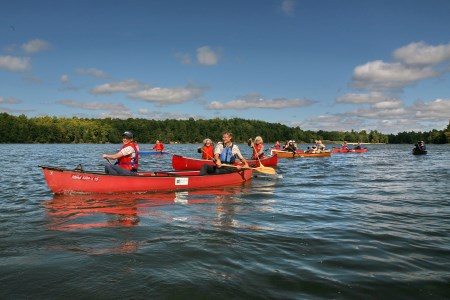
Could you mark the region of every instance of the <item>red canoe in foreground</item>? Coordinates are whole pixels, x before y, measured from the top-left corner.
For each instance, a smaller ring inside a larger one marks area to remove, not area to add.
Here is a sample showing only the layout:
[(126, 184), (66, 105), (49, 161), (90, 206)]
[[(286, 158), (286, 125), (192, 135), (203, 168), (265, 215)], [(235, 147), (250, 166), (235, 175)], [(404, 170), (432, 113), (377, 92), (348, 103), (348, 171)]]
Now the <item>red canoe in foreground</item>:
[(367, 151), (367, 148), (357, 149), (349, 149), (335, 148), (334, 146), (333, 151), (335, 153), (363, 153)]
[[(189, 158), (178, 155), (172, 155), (172, 165), (173, 169), (178, 171), (183, 170), (199, 170), (203, 164), (214, 165), (216, 164), (211, 160), (197, 159), (193, 158)], [(266, 167), (276, 166), (278, 161), (278, 155), (272, 155), (263, 158), (259, 160), (247, 160), (249, 166), (257, 168), (260, 167), (261, 164)], [(236, 162), (235, 165), (239, 165)]]
[(252, 175), (252, 170), (248, 169), (226, 174), (200, 175), (198, 171), (168, 172), (142, 172), (135, 176), (111, 175), (100, 172), (93, 172), (67, 169), (58, 167), (46, 166), (40, 166), (43, 170), (45, 178), (49, 188), (56, 194), (91, 193), (138, 193), (193, 189), (237, 184), (251, 179)]

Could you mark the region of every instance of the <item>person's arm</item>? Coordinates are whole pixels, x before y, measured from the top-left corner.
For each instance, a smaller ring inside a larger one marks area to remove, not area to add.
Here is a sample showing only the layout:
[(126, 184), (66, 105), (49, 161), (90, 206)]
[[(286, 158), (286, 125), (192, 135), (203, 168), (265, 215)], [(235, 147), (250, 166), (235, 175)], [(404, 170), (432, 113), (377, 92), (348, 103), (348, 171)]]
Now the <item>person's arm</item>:
[(240, 161), (244, 163), (243, 167), (248, 168), (249, 168), (248, 162), (246, 160), (243, 156), (239, 159), (242, 160)]
[(107, 159), (118, 159), (124, 156), (125, 156), (122, 152), (122, 150), (114, 154), (104, 154), (103, 153), (102, 158)]
[(220, 153), (222, 152), (223, 148), (222, 144), (218, 144), (215, 149), (214, 152), (214, 156), (215, 162), (217, 166), (218, 167), (220, 168), (222, 164), (221, 160), (220, 159)]
[(260, 155), (264, 153), (264, 145), (261, 145), (260, 152), (259, 150), (258, 155)]
[(248, 162), (246, 160), (241, 153), (238, 146), (236, 145), (232, 148), (234, 148), (232, 152), (233, 152), (233, 154), (237, 156), (243, 164), (242, 167), (249, 168)]

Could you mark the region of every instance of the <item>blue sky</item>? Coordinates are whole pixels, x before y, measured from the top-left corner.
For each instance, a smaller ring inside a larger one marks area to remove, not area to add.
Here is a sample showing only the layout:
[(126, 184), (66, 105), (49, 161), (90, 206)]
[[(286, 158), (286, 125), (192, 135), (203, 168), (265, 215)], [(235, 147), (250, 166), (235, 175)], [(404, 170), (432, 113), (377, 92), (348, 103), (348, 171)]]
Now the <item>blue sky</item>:
[(405, 131), (425, 131), (446, 128), (450, 118), (450, 0), (417, 1), (413, 0), (308, 0), (209, 0), (187, 1), (183, 0), (135, 1), (3, 1), (0, 5), (0, 111), (16, 115), (101, 118), (105, 117), (163, 119), (245, 118), (296, 126), (306, 130), (377, 130), (384, 133), (395, 133)]

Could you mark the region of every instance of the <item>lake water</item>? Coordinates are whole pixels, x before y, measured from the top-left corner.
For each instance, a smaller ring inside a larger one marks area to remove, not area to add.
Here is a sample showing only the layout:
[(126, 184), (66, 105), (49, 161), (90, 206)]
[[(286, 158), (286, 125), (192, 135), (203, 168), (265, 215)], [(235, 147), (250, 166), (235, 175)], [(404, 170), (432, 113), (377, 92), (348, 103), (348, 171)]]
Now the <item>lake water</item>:
[[(74, 167), (81, 162), (86, 169), (101, 170), (105, 161), (101, 159), (101, 153), (114, 153), (119, 145), (0, 145), (0, 151), (10, 157), (1, 175), (0, 228), (0, 299), (450, 299), (450, 145), (428, 145), (429, 155), (412, 156), (412, 145), (368, 145), (368, 153), (335, 154), (327, 158), (279, 159), (277, 179), (256, 173), (251, 181), (239, 186), (185, 192), (136, 195), (102, 195), (54, 196), (47, 187), (39, 164)], [(171, 170), (171, 155), (155, 156), (141, 156), (141, 170)], [(197, 145), (166, 145), (172, 153), (198, 158)], [(251, 152), (247, 145), (239, 145), (248, 158)], [(141, 145), (141, 149), (149, 149), (152, 145)]]

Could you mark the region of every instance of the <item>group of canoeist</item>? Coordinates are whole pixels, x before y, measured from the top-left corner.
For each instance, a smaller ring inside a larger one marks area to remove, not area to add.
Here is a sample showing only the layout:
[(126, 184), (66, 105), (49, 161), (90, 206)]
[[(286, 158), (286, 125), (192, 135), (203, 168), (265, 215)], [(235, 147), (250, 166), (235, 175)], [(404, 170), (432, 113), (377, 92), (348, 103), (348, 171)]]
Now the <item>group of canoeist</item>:
[[(216, 165), (212, 166), (207, 164), (203, 165), (200, 171), (200, 175), (210, 174), (214, 173), (219, 174), (229, 173), (244, 168), (249, 168), (248, 163), (241, 153), (239, 147), (232, 142), (233, 136), (231, 132), (224, 132), (222, 135), (222, 141), (215, 146), (209, 138), (204, 140), (204, 145), (198, 149), (204, 159), (214, 160)], [(123, 145), (116, 154), (104, 154), (101, 156), (109, 161), (105, 166), (105, 173), (119, 175), (137, 175), (139, 160), (139, 147), (137, 143), (134, 139), (133, 133), (129, 131), (125, 131), (122, 135), (122, 139)], [(252, 158), (256, 158), (264, 156), (264, 148), (262, 138), (258, 136), (251, 143), (254, 150)], [(159, 151), (164, 151), (164, 145), (158, 140), (152, 150)], [(233, 166), (237, 157), (243, 165)], [(113, 159), (118, 160), (113, 165), (108, 159)]]
[[(202, 154), (202, 158), (208, 160), (214, 160), (215, 165), (204, 164), (200, 171), (201, 175), (216, 173), (219, 174), (228, 173), (244, 168), (250, 168), (237, 145), (233, 143), (233, 136), (231, 132), (224, 132), (222, 135), (222, 141), (215, 146), (211, 139), (207, 138), (203, 141), (203, 146), (198, 148), (198, 152)], [(133, 132), (125, 131), (122, 135), (123, 146), (116, 154), (104, 154), (101, 156), (109, 161), (105, 166), (105, 173), (109, 174), (124, 175), (136, 175), (138, 170), (139, 160), (139, 147), (133, 136)], [(253, 139), (249, 138), (247, 145), (252, 148), (252, 154), (251, 159), (256, 160), (264, 157), (264, 144), (261, 136), (257, 136)], [(274, 149), (287, 151), (295, 153), (298, 149), (295, 140), (287, 140), (282, 148), (278, 140), (273, 147)], [(304, 153), (319, 153), (327, 151), (325, 146), (321, 140), (315, 140), (315, 144), (305, 150)], [(415, 145), (412, 153), (426, 153), (426, 148), (423, 141), (418, 141)], [(158, 139), (152, 150), (159, 151), (164, 151), (164, 146)], [(341, 146), (341, 150), (349, 150), (346, 140)], [(354, 146), (353, 150), (360, 150), (364, 149), (360, 143)], [(239, 166), (233, 166), (237, 157), (243, 164)], [(109, 159), (117, 160), (116, 164), (112, 164)]]
[[(287, 140), (282, 148), (281, 144), (278, 140), (272, 148), (276, 150), (292, 152), (294, 153), (298, 150), (298, 146), (295, 140)], [(326, 151), (326, 147), (325, 146), (321, 140), (315, 140), (315, 144), (311, 145), (313, 146), (308, 146), (306, 150), (304, 150), (304, 152), (309, 153), (320, 153)]]

